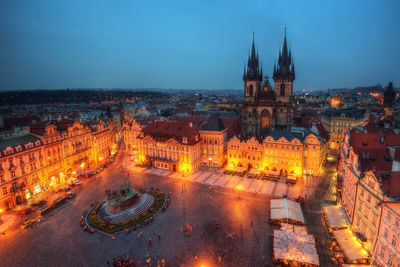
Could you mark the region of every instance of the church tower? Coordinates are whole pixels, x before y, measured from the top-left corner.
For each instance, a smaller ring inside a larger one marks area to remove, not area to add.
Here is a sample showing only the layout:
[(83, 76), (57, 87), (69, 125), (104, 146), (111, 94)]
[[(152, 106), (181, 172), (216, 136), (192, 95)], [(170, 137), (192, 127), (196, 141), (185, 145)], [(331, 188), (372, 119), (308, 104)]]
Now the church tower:
[(255, 49), (254, 36), (253, 32), (253, 40), (251, 52), (248, 58), (247, 71), (245, 66), (244, 68), (243, 79), (245, 87), (244, 96), (244, 102), (256, 102), (258, 94), (260, 90), (262, 79), (262, 69), (259, 68), (259, 62), (258, 53), (256, 53)]
[(286, 36), (286, 26), (285, 28), (285, 33), (283, 46), (282, 51), (279, 52), (278, 65), (274, 64), (274, 71), (273, 75), (274, 83), (274, 89), (277, 103), (290, 103), (293, 91), (293, 82), (295, 78), (295, 74), (294, 65), (292, 62), (291, 51), (288, 52)]

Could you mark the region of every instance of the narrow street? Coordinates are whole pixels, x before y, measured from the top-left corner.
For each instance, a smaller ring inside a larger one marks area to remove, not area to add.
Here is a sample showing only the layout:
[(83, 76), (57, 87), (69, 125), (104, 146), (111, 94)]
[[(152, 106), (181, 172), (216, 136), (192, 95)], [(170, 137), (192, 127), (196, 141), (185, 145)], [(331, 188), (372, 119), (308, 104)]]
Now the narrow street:
[(332, 200), (328, 197), (332, 195), (330, 191), (332, 189), (331, 185), (334, 181), (333, 177), (335, 177), (336, 173), (336, 157), (335, 159), (326, 163), (323, 175), (320, 180), (320, 184), (311, 196), (309, 196), (305, 203), (303, 211), (304, 213), (308, 229), (310, 234), (314, 235), (315, 239), (316, 239), (317, 251), (320, 261), (320, 266), (337, 266), (337, 264), (333, 264), (330, 259), (332, 257), (329, 252), (328, 247), (330, 243), (330, 238), (325, 223), (323, 219), (323, 204), (332, 204)]

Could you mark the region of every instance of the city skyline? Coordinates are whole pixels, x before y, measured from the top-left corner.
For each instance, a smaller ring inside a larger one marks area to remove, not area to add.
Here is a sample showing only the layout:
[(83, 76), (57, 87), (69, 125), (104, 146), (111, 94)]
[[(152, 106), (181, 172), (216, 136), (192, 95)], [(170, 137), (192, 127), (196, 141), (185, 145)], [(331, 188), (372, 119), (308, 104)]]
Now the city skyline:
[(8, 37), (1, 43), (0, 62), (0, 90), (31, 89), (102, 88), (243, 89), (243, 67), (251, 48), (253, 31), (255, 34), (255, 43), (265, 75), (272, 76), (274, 63), (283, 44), (284, 29), (286, 24), (288, 44), (292, 51), (297, 74), (293, 85), (295, 91), (303, 89), (322, 90), (320, 89), (365, 86), (394, 82), (395, 88), (400, 82), (396, 64), (400, 59), (396, 45), (400, 40), (400, 21), (394, 12), (399, 5), (396, 1), (389, 1), (384, 5), (370, 1), (328, 4), (319, 2), (293, 3), (290, 7), (279, 3), (258, 3), (243, 7), (239, 2), (209, 1), (162, 3), (126, 3), (114, 5), (71, 2), (61, 3), (43, 1), (39, 4), (1, 2), (1, 34)]

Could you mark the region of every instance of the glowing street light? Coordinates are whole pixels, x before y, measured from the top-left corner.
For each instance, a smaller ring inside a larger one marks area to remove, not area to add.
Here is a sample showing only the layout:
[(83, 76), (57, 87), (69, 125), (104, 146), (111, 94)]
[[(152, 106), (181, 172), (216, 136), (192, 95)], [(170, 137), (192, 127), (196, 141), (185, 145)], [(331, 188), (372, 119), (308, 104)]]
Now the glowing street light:
[(239, 200), (240, 198), (240, 191), (244, 190), (243, 189), (243, 185), (242, 184), (238, 184), (236, 187), (237, 191), (238, 189), (239, 195)]
[(1, 215), (4, 211), (1, 207), (0, 209), (0, 226), (2, 224)]

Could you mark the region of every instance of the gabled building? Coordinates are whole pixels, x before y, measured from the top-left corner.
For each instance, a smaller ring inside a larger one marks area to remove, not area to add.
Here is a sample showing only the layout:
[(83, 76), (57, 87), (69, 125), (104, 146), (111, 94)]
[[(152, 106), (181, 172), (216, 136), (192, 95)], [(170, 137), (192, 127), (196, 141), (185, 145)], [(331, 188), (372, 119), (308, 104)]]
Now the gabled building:
[(278, 172), (284, 175), (293, 174), (300, 175), (305, 174), (318, 175), (326, 159), (326, 142), (322, 137), (303, 128), (293, 127), (291, 131), (279, 130), (273, 131), (263, 139), (251, 137), (241, 137), (235, 136), (228, 141), (227, 155), (228, 161), (228, 165), (242, 167), (249, 169), (254, 168), (263, 171), (269, 171)]
[(397, 177), (398, 175), (396, 164), (399, 160), (400, 136), (394, 134), (364, 133), (354, 129), (352, 130), (347, 130), (343, 136), (343, 140), (340, 147), (340, 158), (337, 171), (338, 175), (338, 180), (342, 180), (342, 185), (339, 189), (341, 203), (348, 217), (351, 224), (351, 228), (359, 237), (367, 251), (372, 254), (377, 240), (380, 234), (379, 230), (381, 219), (382, 207), (382, 203), (387, 202), (395, 202), (400, 200), (400, 184)]
[(144, 128), (136, 138), (137, 142), (138, 159), (138, 163), (146, 164), (154, 167), (186, 174), (192, 173), (200, 167), (202, 159), (201, 152), (201, 141), (198, 129), (194, 128), (192, 124), (187, 124), (179, 122), (163, 121), (155, 121)]

